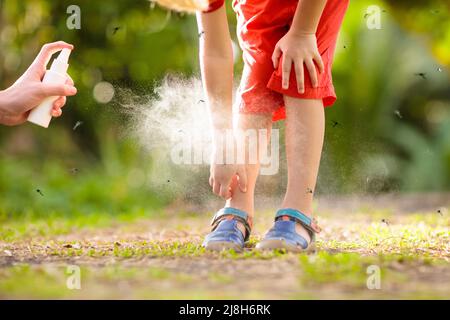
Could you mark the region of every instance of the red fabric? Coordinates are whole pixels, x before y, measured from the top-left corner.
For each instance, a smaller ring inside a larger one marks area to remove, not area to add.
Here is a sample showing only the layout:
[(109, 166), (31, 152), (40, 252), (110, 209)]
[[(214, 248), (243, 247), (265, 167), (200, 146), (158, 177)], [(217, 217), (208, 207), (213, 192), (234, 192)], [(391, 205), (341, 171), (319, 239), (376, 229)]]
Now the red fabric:
[(316, 35), (318, 43), (318, 48), (324, 62), (325, 72), (318, 75), (319, 87), (313, 89), (308, 71), (305, 67), (305, 90), (303, 94), (298, 94), (294, 68), (292, 68), (288, 90), (282, 88), (281, 67), (281, 61), (278, 69), (274, 70), (271, 58), (276, 44), (288, 31), (295, 13), (299, 0), (234, 0), (233, 7), (237, 15), (238, 24), (237, 31), (240, 45), (243, 52), (244, 68), (238, 96), (238, 107), (240, 113), (254, 114), (261, 113), (271, 113), (274, 121), (284, 119), (285, 113), (283, 95), (306, 99), (322, 99), (325, 106), (330, 106), (337, 100), (332, 81), (331, 69), (337, 37), (350, 0), (328, 0), (320, 20)]
[(207, 10), (203, 11), (206, 13), (212, 12), (220, 8), (224, 5), (225, 0), (217, 0), (215, 1), (213, 0), (209, 5)]

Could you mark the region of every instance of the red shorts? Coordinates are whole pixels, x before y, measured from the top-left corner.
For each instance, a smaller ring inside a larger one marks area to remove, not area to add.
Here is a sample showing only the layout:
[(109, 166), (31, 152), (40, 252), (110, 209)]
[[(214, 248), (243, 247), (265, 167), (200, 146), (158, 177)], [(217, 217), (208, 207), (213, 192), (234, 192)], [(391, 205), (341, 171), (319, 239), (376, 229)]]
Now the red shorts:
[(331, 69), (337, 37), (350, 0), (328, 0), (320, 20), (316, 35), (319, 49), (325, 68), (325, 73), (318, 74), (319, 86), (313, 89), (309, 75), (305, 67), (305, 90), (303, 94), (298, 94), (294, 68), (291, 69), (289, 89), (282, 89), (281, 62), (275, 71), (271, 59), (276, 43), (286, 34), (290, 27), (298, 4), (298, 0), (233, 0), (233, 8), (237, 15), (237, 32), (241, 48), (243, 52), (244, 68), (239, 89), (237, 105), (240, 113), (252, 114), (271, 113), (274, 121), (284, 119), (285, 113), (283, 95), (305, 99), (322, 99), (325, 107), (335, 103), (336, 97), (332, 81)]

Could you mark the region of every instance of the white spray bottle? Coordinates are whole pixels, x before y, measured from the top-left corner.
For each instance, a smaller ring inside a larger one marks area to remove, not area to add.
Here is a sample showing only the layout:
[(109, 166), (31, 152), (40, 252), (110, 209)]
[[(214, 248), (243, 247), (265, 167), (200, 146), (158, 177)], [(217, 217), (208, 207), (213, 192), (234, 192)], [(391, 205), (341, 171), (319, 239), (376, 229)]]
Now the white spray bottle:
[[(60, 52), (57, 58), (53, 62), (49, 70), (47, 70), (42, 81), (43, 83), (56, 84), (64, 84), (67, 78), (68, 60), (71, 50), (64, 47)], [(54, 101), (59, 97), (53, 95), (52, 97), (48, 97), (38, 106), (33, 109), (30, 113), (27, 119), (30, 122), (43, 127), (48, 128), (50, 122), (52, 117), (51, 112), (53, 105)]]

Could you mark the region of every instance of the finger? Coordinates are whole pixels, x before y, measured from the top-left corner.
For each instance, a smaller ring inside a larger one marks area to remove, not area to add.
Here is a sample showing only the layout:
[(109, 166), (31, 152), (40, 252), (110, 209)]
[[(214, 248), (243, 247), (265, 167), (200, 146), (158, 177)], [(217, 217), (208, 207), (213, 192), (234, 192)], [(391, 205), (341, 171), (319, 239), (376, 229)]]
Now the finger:
[(212, 188), (214, 184), (214, 180), (212, 176), (210, 176), (209, 179), (209, 184)]
[(272, 55), (272, 60), (274, 68), (277, 69), (278, 67), (280, 57), (281, 53), (281, 49), (277, 46), (276, 46)]
[(220, 184), (214, 181), (213, 188), (212, 186), (213, 192), (214, 194), (219, 195), (220, 195), (220, 188), (221, 188)]
[(309, 60), (309, 59), (305, 61), (305, 64), (308, 70), (310, 77), (312, 85), (315, 88), (317, 88), (318, 84), (318, 79), (315, 65), (313, 60)]
[(316, 63), (319, 69), (320, 74), (324, 73), (325, 69), (323, 61), (321, 55), (317, 53), (314, 58), (314, 60)]
[(54, 117), (60, 117), (62, 114), (62, 110), (59, 108), (53, 108), (51, 112), (51, 115)]
[(72, 50), (73, 50), (74, 46), (63, 41), (58, 41), (56, 42), (48, 43), (42, 46), (41, 50), (40, 51), (33, 62), (33, 65), (37, 65), (41, 67), (45, 67), (53, 54), (65, 48)]
[(53, 109), (60, 109), (64, 106), (66, 102), (66, 97), (64, 96), (62, 96), (58, 98), (53, 102)]
[(73, 86), (72, 86), (65, 84), (46, 84), (42, 83), (41, 85), (42, 93), (45, 97), (54, 96), (72, 96), (76, 94), (77, 93), (77, 89)]
[(303, 60), (298, 60), (300, 61), (296, 61), (295, 66), (295, 72), (296, 76), (297, 88), (298, 92), (302, 94), (304, 93), (304, 73)]
[(59, 97), (53, 102), (53, 106), (56, 107), (60, 108), (64, 105), (66, 101), (66, 97), (65, 96), (61, 96)]
[(229, 199), (231, 197), (231, 193), (229, 189), (229, 186), (224, 184), (220, 186), (220, 194), (219, 194), (222, 198), (227, 199)]
[(67, 74), (67, 78), (65, 84), (72, 86), (74, 86), (74, 82), (70, 75)]
[(288, 89), (289, 87), (289, 81), (292, 63), (292, 59), (285, 54), (283, 54), (282, 59), (282, 85), (283, 89)]
[(244, 166), (243, 168), (239, 169), (237, 173), (238, 177), (239, 190), (240, 189), (243, 193), (247, 192), (247, 174)]
[(230, 196), (233, 196), (234, 192), (238, 186), (238, 176), (236, 175), (235, 174), (231, 180), (229, 187), (229, 190)]

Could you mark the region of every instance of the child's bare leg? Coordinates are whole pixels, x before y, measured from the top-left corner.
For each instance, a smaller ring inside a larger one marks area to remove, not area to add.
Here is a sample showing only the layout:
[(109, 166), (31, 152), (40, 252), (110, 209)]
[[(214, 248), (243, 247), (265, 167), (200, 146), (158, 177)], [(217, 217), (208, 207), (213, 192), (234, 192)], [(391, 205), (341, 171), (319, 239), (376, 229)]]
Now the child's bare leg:
[[(282, 208), (291, 208), (296, 209), (309, 216), (312, 216), (312, 203), (318, 172), (323, 143), (325, 122), (324, 109), (322, 100), (310, 100), (293, 98), (288, 96), (284, 96), (286, 111), (286, 149), (288, 172), (288, 181), (286, 194), (282, 204)], [(303, 227), (297, 224), (297, 232), (309, 241), (310, 237), (308, 233)]]
[[(254, 215), (254, 194), (256, 182), (259, 172), (260, 165), (258, 157), (260, 147), (261, 148), (267, 148), (267, 144), (264, 145), (262, 141), (258, 141), (257, 148), (249, 148), (247, 142), (245, 146), (246, 154), (250, 149), (250, 152), (257, 152), (256, 156), (247, 154), (246, 172), (247, 176), (247, 190), (244, 194), (237, 185), (232, 188), (232, 198), (227, 201), (225, 206), (239, 209), (245, 211), (249, 216), (251, 220)], [(271, 115), (248, 115), (240, 114), (238, 121), (238, 126), (240, 130), (255, 130), (266, 129), (268, 134), (267, 141), (269, 141), (272, 124)], [(256, 163), (248, 163), (248, 160), (252, 158), (251, 156), (257, 160)], [(245, 229), (242, 224), (238, 224), (240, 229), (243, 233)], [(258, 136), (258, 132), (256, 132), (256, 136)]]

